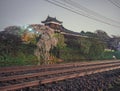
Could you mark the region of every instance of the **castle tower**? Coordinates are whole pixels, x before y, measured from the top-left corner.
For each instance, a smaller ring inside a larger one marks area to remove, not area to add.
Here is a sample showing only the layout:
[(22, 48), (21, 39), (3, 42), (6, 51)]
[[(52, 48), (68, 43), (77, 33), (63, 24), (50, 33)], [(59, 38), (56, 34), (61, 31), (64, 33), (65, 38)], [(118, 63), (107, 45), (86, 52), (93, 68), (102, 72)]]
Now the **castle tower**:
[(48, 26), (53, 29), (56, 31), (54, 32), (60, 32), (60, 27), (62, 24), (63, 23), (55, 18), (48, 16), (46, 20), (45, 20), (41, 22), (45, 24), (44, 25)]

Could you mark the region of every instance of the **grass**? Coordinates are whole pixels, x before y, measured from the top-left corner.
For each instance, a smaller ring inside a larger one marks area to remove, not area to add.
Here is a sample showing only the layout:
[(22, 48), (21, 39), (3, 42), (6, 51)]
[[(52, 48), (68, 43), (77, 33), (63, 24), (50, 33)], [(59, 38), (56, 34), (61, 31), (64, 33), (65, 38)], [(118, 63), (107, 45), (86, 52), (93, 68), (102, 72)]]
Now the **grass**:
[(35, 56), (30, 54), (28, 55), (23, 54), (25, 53), (19, 53), (18, 55), (13, 57), (13, 56), (8, 55), (0, 56), (0, 67), (14, 66), (18, 66), (29, 65), (36, 65), (37, 64), (37, 60)]
[(111, 51), (107, 51), (103, 53), (100, 57), (100, 59), (104, 59), (105, 60), (109, 59), (113, 59), (113, 55), (118, 59), (120, 59), (120, 51), (115, 51), (113, 52)]
[[(10, 55), (6, 55), (4, 54), (5, 55), (0, 55), (0, 67), (14, 66), (18, 66), (31, 65), (37, 65), (38, 62), (36, 57), (34, 56), (32, 52), (34, 51), (30, 48), (29, 47), (29, 51), (26, 52), (27, 49), (24, 47), (22, 47), (26, 49), (20, 49), (25, 51), (18, 51), (16, 54), (16, 55), (11, 54), (13, 55), (8, 54)], [(86, 55), (81, 54), (79, 50), (77, 49), (75, 49), (67, 47), (63, 49), (60, 51), (60, 59), (64, 60), (63, 64), (64, 63), (71, 62), (76, 62), (80, 61), (78, 62), (85, 61), (90, 61), (92, 60), (88, 60), (86, 57)], [(109, 52), (107, 51), (103, 53), (99, 58), (99, 60), (107, 60), (114, 59), (112, 58), (114, 54), (118, 60), (119, 58), (120, 60), (120, 53), (119, 51), (111, 52)], [(56, 61), (55, 62), (56, 64), (57, 60), (56, 62), (57, 58), (53, 61), (52, 62)]]
[(83, 55), (78, 51), (80, 50), (70, 48), (66, 47), (68, 48), (62, 49), (64, 50), (60, 52), (60, 58), (64, 60), (66, 62), (70, 62), (81, 61), (85, 61), (87, 59), (83, 56), (85, 55)]

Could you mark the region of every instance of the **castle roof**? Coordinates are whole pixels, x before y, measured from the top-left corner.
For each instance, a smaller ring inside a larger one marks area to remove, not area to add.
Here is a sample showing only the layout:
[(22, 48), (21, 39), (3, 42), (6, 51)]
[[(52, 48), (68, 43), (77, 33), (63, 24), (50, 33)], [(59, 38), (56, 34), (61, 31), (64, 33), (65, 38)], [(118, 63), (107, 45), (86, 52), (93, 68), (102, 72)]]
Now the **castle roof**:
[(41, 22), (47, 24), (52, 23), (60, 25), (63, 23), (55, 18), (48, 16), (46, 20)]

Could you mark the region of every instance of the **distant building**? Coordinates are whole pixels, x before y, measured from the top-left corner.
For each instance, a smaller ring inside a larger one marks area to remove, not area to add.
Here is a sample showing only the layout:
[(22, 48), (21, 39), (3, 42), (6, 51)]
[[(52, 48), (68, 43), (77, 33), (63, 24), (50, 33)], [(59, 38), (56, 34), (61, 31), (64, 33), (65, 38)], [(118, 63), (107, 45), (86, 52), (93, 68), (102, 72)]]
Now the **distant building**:
[(120, 51), (120, 37), (114, 37), (116, 38), (111, 38), (109, 42), (109, 45), (111, 49), (115, 50)]
[(60, 28), (62, 24), (63, 23), (55, 18), (48, 16), (46, 20), (45, 20), (41, 22), (45, 24), (43, 25), (49, 26), (49, 27), (54, 29), (56, 33), (57, 32), (60, 32)]
[(120, 51), (120, 41), (117, 48), (118, 51)]
[(59, 34), (59, 32), (64, 35), (74, 36), (78, 36), (76, 37), (80, 36), (80, 33), (75, 32), (67, 29), (63, 27), (62, 23), (64, 22), (58, 20), (55, 18), (49, 16), (46, 18), (47, 19), (41, 22), (45, 24), (44, 25), (48, 26), (53, 29), (56, 31), (54, 32), (58, 32)]

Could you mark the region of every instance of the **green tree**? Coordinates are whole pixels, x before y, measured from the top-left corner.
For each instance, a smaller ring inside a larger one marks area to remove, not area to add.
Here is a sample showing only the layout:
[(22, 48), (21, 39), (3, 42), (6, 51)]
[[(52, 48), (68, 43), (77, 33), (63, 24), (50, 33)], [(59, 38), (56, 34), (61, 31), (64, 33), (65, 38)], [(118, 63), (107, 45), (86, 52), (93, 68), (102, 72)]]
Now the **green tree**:
[(85, 55), (86, 54), (88, 54), (90, 49), (91, 44), (91, 40), (90, 42), (88, 38), (82, 38), (82, 37), (78, 39), (79, 49), (80, 47), (80, 52)]
[(88, 55), (89, 59), (98, 59), (99, 57), (100, 56), (101, 56), (104, 51), (105, 47), (105, 44), (98, 40), (94, 40), (96, 39), (92, 40), (92, 45), (90, 47), (89, 54)]
[(52, 53), (58, 58), (60, 58), (60, 50), (61, 50), (66, 46), (65, 42), (64, 35), (63, 35), (59, 33), (55, 33), (54, 36), (57, 40), (58, 38), (57, 46), (53, 48)]
[(8, 55), (13, 54), (11, 55), (16, 55), (16, 53), (19, 49), (20, 46), (22, 42), (20, 37), (19, 36), (7, 33), (1, 32), (0, 35), (0, 48), (1, 54), (5, 54)]

